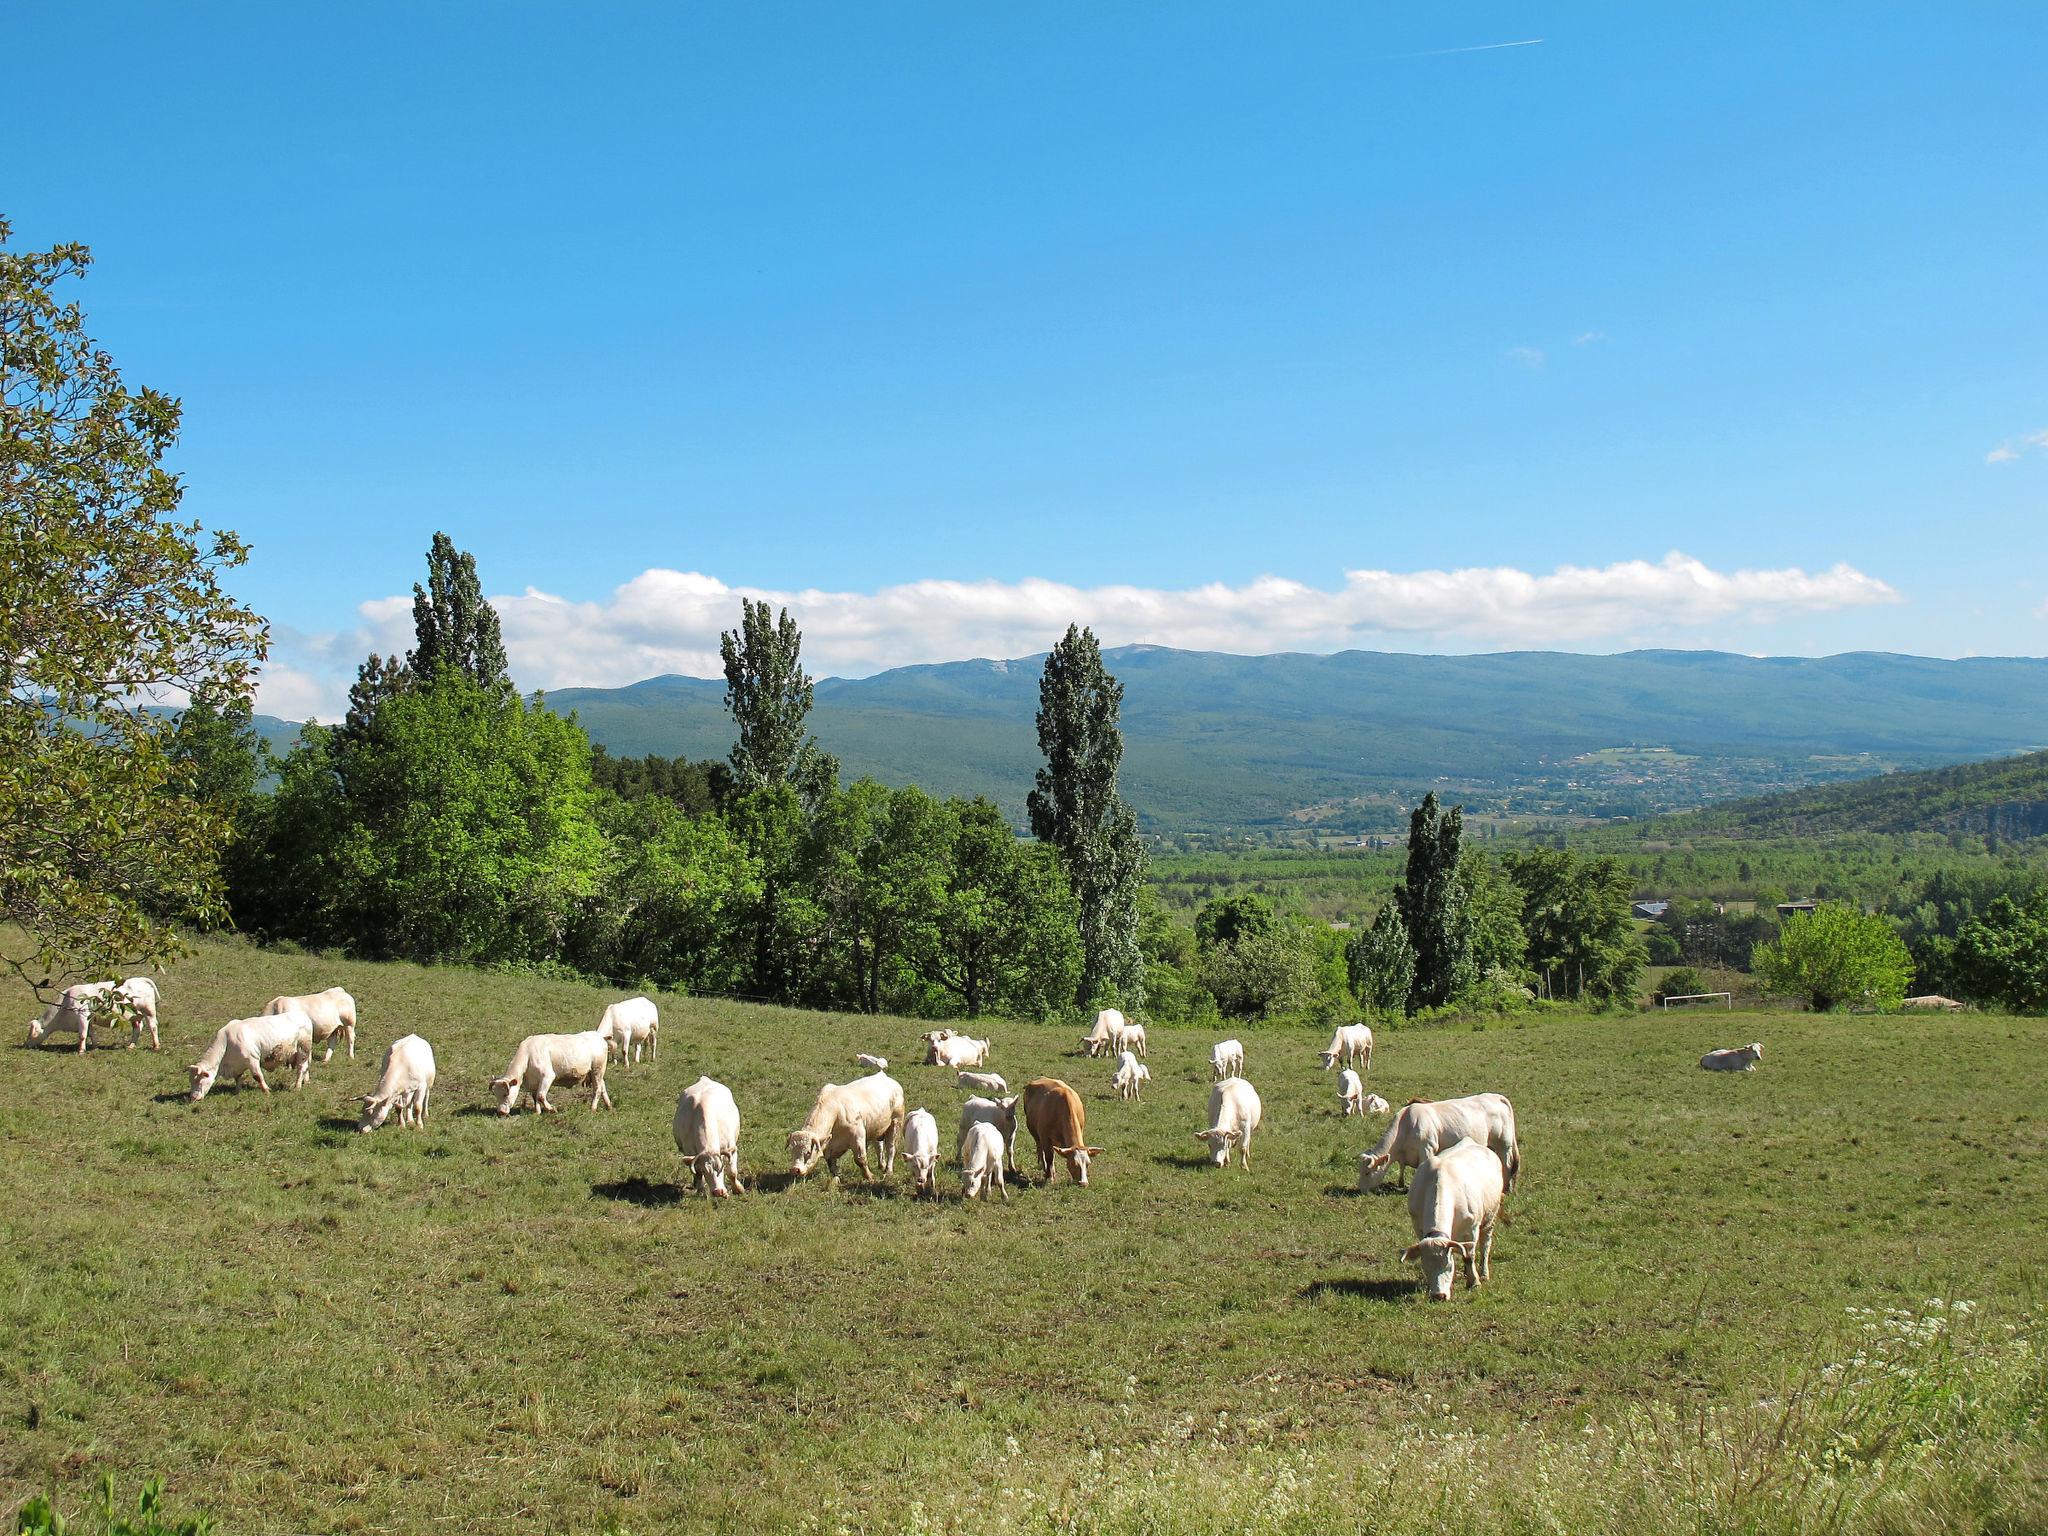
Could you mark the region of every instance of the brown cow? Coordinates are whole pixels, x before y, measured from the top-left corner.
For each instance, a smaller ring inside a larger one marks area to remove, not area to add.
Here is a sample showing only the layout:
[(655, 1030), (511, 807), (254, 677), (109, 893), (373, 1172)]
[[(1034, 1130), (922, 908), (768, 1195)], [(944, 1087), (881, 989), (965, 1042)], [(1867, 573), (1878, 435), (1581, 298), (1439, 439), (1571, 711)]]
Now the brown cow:
[(1022, 1093), (1026, 1125), (1036, 1145), (1043, 1182), (1051, 1182), (1055, 1154), (1065, 1160), (1074, 1183), (1087, 1188), (1090, 1159), (1102, 1155), (1102, 1149), (1085, 1145), (1085, 1109), (1079, 1095), (1064, 1081), (1039, 1077), (1026, 1084)]

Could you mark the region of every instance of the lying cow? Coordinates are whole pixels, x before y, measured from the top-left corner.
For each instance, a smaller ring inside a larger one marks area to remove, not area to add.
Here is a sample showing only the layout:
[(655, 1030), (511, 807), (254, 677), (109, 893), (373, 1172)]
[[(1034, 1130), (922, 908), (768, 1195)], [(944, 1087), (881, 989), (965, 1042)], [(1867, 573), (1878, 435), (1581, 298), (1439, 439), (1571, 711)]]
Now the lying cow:
[(874, 1178), (866, 1154), (871, 1140), (880, 1146), (883, 1175), (891, 1173), (907, 1115), (902, 1087), (885, 1073), (874, 1073), (845, 1085), (825, 1084), (803, 1126), (788, 1135), (792, 1175), (806, 1176), (822, 1158), (834, 1183), (839, 1159), (851, 1152), (864, 1180)]
[(522, 1095), (530, 1096), (536, 1114), (557, 1112), (548, 1099), (548, 1092), (555, 1084), (572, 1085), (590, 1082), (593, 1089), (591, 1108), (615, 1108), (604, 1083), (609, 1056), (609, 1037), (598, 1029), (571, 1034), (537, 1034), (523, 1039), (504, 1073), (490, 1083), (501, 1117), (513, 1114)]
[(146, 1028), (152, 1050), (160, 1049), (159, 1026), (159, 995), (154, 981), (141, 975), (118, 982), (112, 980), (75, 984), (62, 990), (55, 1002), (28, 1024), (28, 1044), (35, 1045), (56, 1032), (76, 1032), (79, 1055), (88, 1049), (92, 1024), (97, 1020), (104, 1028), (116, 1025), (125, 1017), (130, 1025), (129, 1049), (136, 1048)]
[(740, 1115), (731, 1091), (724, 1085), (703, 1075), (680, 1094), (672, 1121), (672, 1135), (679, 1153), (693, 1173), (693, 1190), (701, 1190), (708, 1202), (743, 1191), (739, 1157)]
[(1426, 1152), (1418, 1166), (1407, 1203), (1417, 1242), (1402, 1252), (1402, 1262), (1420, 1262), (1427, 1295), (1433, 1300), (1449, 1300), (1459, 1259), (1466, 1260), (1468, 1290), (1490, 1278), (1490, 1252), (1504, 1191), (1502, 1162), (1492, 1150), (1474, 1140), (1461, 1140), (1441, 1150)]
[(249, 1073), (266, 1095), (271, 1091), (264, 1070), (266, 1066), (291, 1066), (294, 1070), (293, 1091), (303, 1087), (310, 1074), (313, 1027), (311, 1019), (300, 1009), (233, 1021), (221, 1027), (200, 1059), (189, 1066), (190, 1102), (199, 1103), (219, 1081), (234, 1081)]
[(1240, 1077), (1229, 1077), (1213, 1086), (1209, 1102), (1209, 1128), (1195, 1133), (1195, 1138), (1208, 1144), (1211, 1164), (1220, 1167), (1227, 1166), (1232, 1148), (1239, 1150), (1243, 1168), (1249, 1169), (1249, 1151), (1253, 1136), (1262, 1121), (1262, 1103), (1252, 1084)]
[(979, 1068), (986, 1065), (992, 1043), (987, 1040), (978, 1040), (962, 1034), (950, 1034), (945, 1038), (928, 1041), (925, 1064), (957, 1069), (964, 1068)]
[(1699, 1064), (1704, 1071), (1741, 1072), (1753, 1071), (1761, 1060), (1762, 1048), (1761, 1043), (1752, 1043), (1744, 1047), (1713, 1050), (1702, 1057)]
[(1039, 1078), (1027, 1083), (1022, 1094), (1026, 1125), (1036, 1145), (1042, 1181), (1051, 1182), (1055, 1155), (1064, 1160), (1072, 1180), (1085, 1189), (1091, 1160), (1103, 1154), (1101, 1149), (1085, 1145), (1085, 1108), (1078, 1094), (1062, 1080)]
[(335, 986), (313, 994), (274, 997), (264, 1006), (264, 1015), (281, 1014), (297, 1008), (312, 1020), (314, 1045), (326, 1045), (323, 1061), (331, 1060), (334, 1053), (333, 1039), (338, 1033), (344, 1041), (349, 1059), (353, 1059), (357, 1017), (356, 1001), (345, 989)]
[(1520, 1168), (1514, 1111), (1510, 1100), (1498, 1093), (1484, 1093), (1443, 1101), (1414, 1100), (1402, 1108), (1373, 1150), (1361, 1155), (1358, 1189), (1366, 1194), (1378, 1188), (1394, 1165), (1417, 1168), (1425, 1153), (1441, 1149), (1466, 1138), (1491, 1148), (1500, 1159), (1506, 1175), (1506, 1188), (1511, 1191)]
[(400, 1124), (423, 1127), (428, 1113), (430, 1094), (437, 1073), (431, 1045), (416, 1034), (407, 1034), (392, 1042), (385, 1052), (378, 1086), (363, 1099), (364, 1111), (357, 1130), (366, 1133), (380, 1127), (395, 1110)]
[(1007, 1082), (1000, 1074), (971, 1071), (961, 1071), (955, 1074), (957, 1086), (979, 1093), (999, 1095), (1007, 1093)]

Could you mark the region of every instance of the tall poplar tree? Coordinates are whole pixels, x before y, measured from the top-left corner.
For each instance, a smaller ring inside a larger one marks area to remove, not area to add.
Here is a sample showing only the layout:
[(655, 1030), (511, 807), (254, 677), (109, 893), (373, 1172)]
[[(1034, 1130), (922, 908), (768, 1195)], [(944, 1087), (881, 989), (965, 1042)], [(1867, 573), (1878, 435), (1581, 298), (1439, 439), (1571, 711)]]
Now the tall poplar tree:
[(413, 674), (425, 682), (444, 670), (457, 673), (489, 691), (510, 691), (511, 685), (499, 618), (482, 593), (472, 553), (457, 550), (447, 534), (436, 531), (428, 555), (429, 569), (427, 585), (415, 584), (413, 610), (417, 642), (406, 663)]
[(838, 761), (804, 733), (813, 698), (813, 681), (801, 667), (801, 632), (786, 609), (773, 618), (768, 603), (744, 599), (740, 629), (721, 634), (721, 654), (727, 686), (725, 701), (739, 732), (730, 756), (735, 789), (742, 794), (782, 785), (793, 787), (812, 805), (837, 781)]
[(1411, 815), (1406, 874), (1395, 898), (1415, 956), (1414, 980), (1409, 1000), (1410, 1010), (1446, 1005), (1473, 980), (1472, 923), (1465, 884), (1458, 878), (1462, 832), (1462, 806), (1443, 811), (1433, 791)]
[(1027, 801), (1033, 835), (1055, 848), (1079, 906), (1083, 962), (1075, 1000), (1085, 1007), (1110, 992), (1134, 1010), (1143, 999), (1143, 958), (1137, 941), (1139, 893), (1145, 877), (1146, 859), (1133, 812), (1117, 791), (1117, 778), (1123, 747), (1119, 723), (1122, 686), (1104, 667), (1099, 644), (1092, 631), (1072, 625), (1047, 657), (1041, 682), (1037, 728), (1039, 744), (1047, 760)]

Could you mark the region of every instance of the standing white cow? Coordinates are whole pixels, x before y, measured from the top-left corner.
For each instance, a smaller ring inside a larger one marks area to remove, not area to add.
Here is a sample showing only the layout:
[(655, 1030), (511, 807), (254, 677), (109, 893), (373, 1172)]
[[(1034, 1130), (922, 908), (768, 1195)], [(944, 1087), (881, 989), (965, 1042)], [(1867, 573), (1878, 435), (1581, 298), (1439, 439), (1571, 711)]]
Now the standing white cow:
[(1249, 1082), (1239, 1077), (1230, 1077), (1214, 1085), (1209, 1102), (1209, 1129), (1195, 1133), (1195, 1138), (1208, 1144), (1211, 1163), (1218, 1167), (1227, 1166), (1232, 1148), (1238, 1148), (1244, 1168), (1249, 1169), (1249, 1150), (1253, 1135), (1262, 1122), (1262, 1105), (1258, 1094)]
[(271, 1090), (264, 1073), (265, 1066), (291, 1066), (294, 1070), (293, 1091), (303, 1087), (310, 1074), (313, 1021), (300, 1009), (283, 1013), (233, 1021), (221, 1027), (200, 1059), (187, 1068), (191, 1080), (190, 1101), (202, 1101), (218, 1081), (235, 1081), (248, 1072), (267, 1096)]
[(1373, 1048), (1373, 1035), (1369, 1026), (1361, 1023), (1337, 1027), (1328, 1049), (1320, 1053), (1324, 1072), (1340, 1065), (1352, 1065), (1369, 1072)]
[(335, 986), (313, 994), (273, 997), (262, 1010), (265, 1015), (281, 1014), (297, 1008), (308, 1016), (313, 1026), (313, 1044), (327, 1046), (322, 1061), (331, 1060), (334, 1053), (332, 1038), (339, 1033), (345, 1042), (349, 1059), (353, 1059), (357, 1016), (356, 1002), (345, 989)]
[(885, 1073), (875, 1073), (844, 1085), (824, 1084), (804, 1125), (788, 1136), (792, 1175), (805, 1176), (823, 1159), (831, 1179), (836, 1183), (838, 1159), (851, 1152), (864, 1179), (874, 1178), (866, 1155), (870, 1141), (879, 1144), (883, 1175), (891, 1173), (906, 1120), (904, 1096), (900, 1085)]
[(96, 1018), (104, 1029), (126, 1017), (130, 1024), (129, 1049), (136, 1048), (146, 1028), (152, 1050), (160, 1049), (159, 1026), (159, 993), (152, 979), (140, 975), (121, 981), (80, 982), (64, 989), (53, 1004), (28, 1024), (28, 1043), (34, 1045), (56, 1032), (76, 1032), (79, 1055), (88, 1049), (91, 1027)]
[(431, 1045), (416, 1034), (407, 1034), (390, 1043), (385, 1053), (377, 1088), (363, 1098), (364, 1112), (357, 1129), (364, 1134), (382, 1126), (395, 1109), (400, 1125), (424, 1126), (428, 1113), (430, 1094), (437, 1072)]
[(901, 1151), (913, 1171), (914, 1194), (936, 1196), (936, 1171), (940, 1158), (939, 1130), (936, 1119), (927, 1109), (921, 1107), (910, 1112), (905, 1121)]
[(1701, 1058), (1699, 1065), (1702, 1069), (1710, 1071), (1737, 1072), (1753, 1071), (1761, 1059), (1762, 1049), (1761, 1042), (1756, 1042), (1744, 1047), (1720, 1049), (1709, 1052)]
[(1241, 1040), (1230, 1038), (1219, 1042), (1212, 1047), (1212, 1078), (1217, 1081), (1234, 1076), (1242, 1076), (1244, 1068), (1244, 1048)]
[(1340, 1075), (1338, 1089), (1341, 1111), (1344, 1116), (1364, 1114), (1364, 1099), (1363, 1080), (1355, 1069), (1345, 1068)]
[(1459, 1258), (1466, 1260), (1468, 1290), (1490, 1278), (1490, 1253), (1504, 1191), (1503, 1166), (1496, 1153), (1478, 1141), (1462, 1140), (1443, 1149), (1426, 1152), (1418, 1166), (1408, 1200), (1411, 1223), (1417, 1242), (1402, 1252), (1403, 1262), (1421, 1262), (1426, 1292), (1431, 1300), (1449, 1300)]
[(593, 1084), (592, 1112), (600, 1107), (615, 1108), (603, 1081), (609, 1058), (609, 1038), (598, 1029), (572, 1034), (537, 1034), (523, 1039), (504, 1074), (490, 1082), (500, 1116), (512, 1115), (522, 1094), (531, 1097), (536, 1114), (557, 1112), (546, 1096), (553, 1085)]
[(1394, 1165), (1417, 1168), (1425, 1154), (1468, 1138), (1494, 1150), (1506, 1173), (1506, 1188), (1511, 1191), (1519, 1171), (1519, 1155), (1514, 1108), (1505, 1095), (1483, 1093), (1457, 1099), (1438, 1101), (1416, 1100), (1401, 1108), (1374, 1149), (1361, 1155), (1358, 1188), (1362, 1194), (1376, 1190)]
[(1112, 1030), (1122, 1030), (1126, 1023), (1121, 1012), (1114, 1008), (1105, 1008), (1099, 1011), (1090, 1033), (1081, 1039), (1080, 1046), (1083, 1054), (1092, 1058), (1101, 1055), (1110, 1045)]
[(702, 1190), (708, 1203), (736, 1192), (744, 1193), (739, 1157), (740, 1115), (733, 1095), (726, 1086), (704, 1075), (680, 1093), (672, 1122), (672, 1133), (678, 1151), (693, 1173), (693, 1190)]
[(659, 1015), (655, 1004), (643, 995), (607, 1005), (598, 1026), (599, 1033), (606, 1033), (618, 1049), (621, 1066), (639, 1060), (643, 1047), (649, 1060), (658, 1058)]

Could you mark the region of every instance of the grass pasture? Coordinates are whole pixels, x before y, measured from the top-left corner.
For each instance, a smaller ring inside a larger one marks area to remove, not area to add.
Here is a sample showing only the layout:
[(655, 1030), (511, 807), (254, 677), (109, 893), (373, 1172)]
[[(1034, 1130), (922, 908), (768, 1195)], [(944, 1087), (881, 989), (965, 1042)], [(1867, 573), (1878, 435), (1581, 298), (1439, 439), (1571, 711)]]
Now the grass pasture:
[[(10, 987), (0, 1128), (0, 1525), (37, 1490), (75, 1509), (100, 1477), (166, 1476), (171, 1508), (209, 1511), (226, 1531), (681, 1530), (2026, 1530), (2048, 1525), (2040, 1291), (2048, 1246), (2048, 1020), (1677, 1013), (1384, 1033), (1369, 1085), (1392, 1101), (1498, 1088), (1516, 1101), (1526, 1157), (1488, 1289), (1429, 1306), (1395, 1256), (1410, 1233), (1403, 1199), (1350, 1193), (1367, 1127), (1340, 1119), (1312, 1037), (1289, 1031), (1244, 1035), (1267, 1118), (1248, 1173), (1201, 1163), (1209, 1033), (1154, 1032), (1145, 1102), (1117, 1104), (1106, 1064), (1070, 1055), (1078, 1030), (993, 1022), (994, 1071), (1065, 1076), (1087, 1099), (1097, 1185), (1014, 1189), (1007, 1204), (964, 1207), (950, 1168), (937, 1205), (888, 1186), (786, 1182), (780, 1148), (822, 1080), (849, 1078), (856, 1050), (878, 1051), (951, 1139), (951, 1075), (913, 1064), (919, 1023), (666, 998), (659, 1064), (612, 1070), (613, 1114), (570, 1089), (558, 1118), (488, 1114), (484, 1089), (523, 1034), (592, 1022), (606, 994), (562, 981), (324, 960), (211, 943), (163, 981), (165, 1052), (20, 1047), (29, 996)], [(340, 982), (358, 995), (364, 1028), (356, 1062), (317, 1063), (305, 1093), (225, 1089), (190, 1107), (181, 1070), (216, 1026), (273, 996)], [(713, 1211), (680, 1196), (669, 1122), (677, 1090), (705, 1071), (735, 1089), (752, 1194)], [(386, 1041), (410, 1029), (433, 1042), (440, 1072), (428, 1130), (353, 1131)], [(1703, 1049), (1763, 1038), (1763, 1070), (1731, 1078), (1694, 1068)]]

